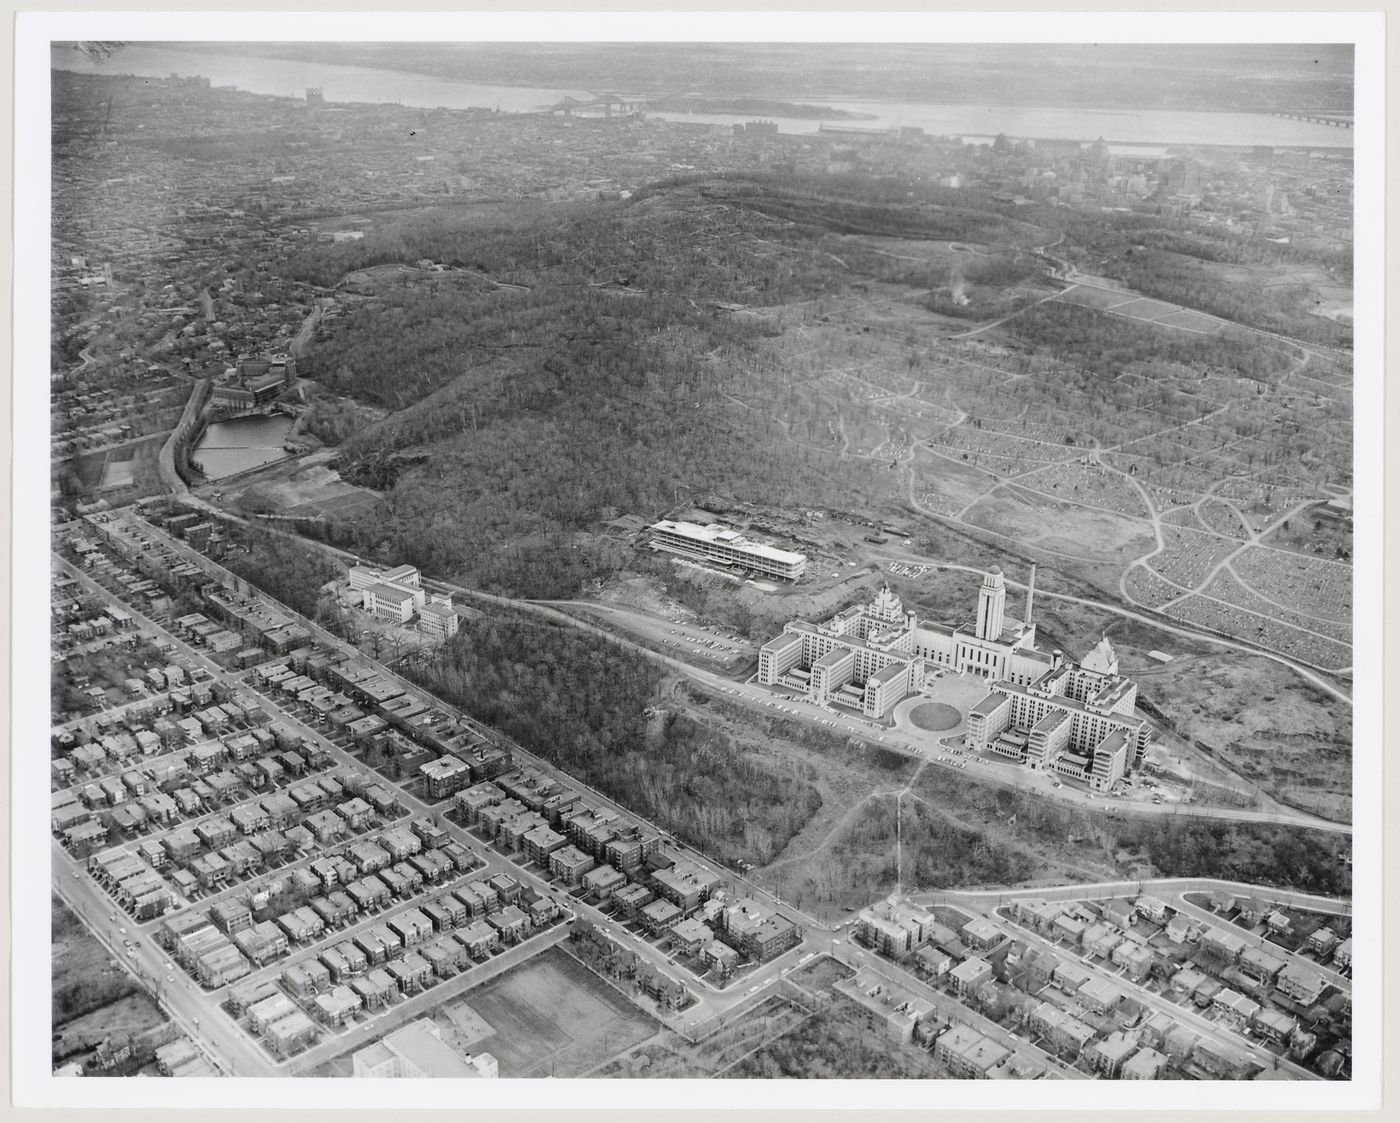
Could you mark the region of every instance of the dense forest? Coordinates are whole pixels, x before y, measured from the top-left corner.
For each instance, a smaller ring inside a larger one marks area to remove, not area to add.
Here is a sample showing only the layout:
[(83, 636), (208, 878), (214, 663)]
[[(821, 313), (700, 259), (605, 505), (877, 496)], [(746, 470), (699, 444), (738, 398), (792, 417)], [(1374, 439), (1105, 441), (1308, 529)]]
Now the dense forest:
[(1193, 308), (1245, 325), (1324, 345), (1350, 347), (1352, 327), (1312, 314), (1318, 295), (1311, 285), (1303, 283), (1252, 284), (1226, 272), (1226, 267), (1268, 268), (1275, 279), (1288, 277), (1290, 269), (1333, 276), (1339, 286), (1352, 284), (1351, 253), (1294, 241), (1280, 242), (1231, 229), (1200, 229), (1177, 219), (1141, 214), (1103, 215), (1060, 209), (1036, 212), (1035, 219), (1062, 227), (1066, 241), (1055, 251), (1071, 258), (1085, 271), (1111, 277), (1148, 296)]
[(777, 768), (684, 714), (660, 709), (661, 674), (650, 661), (611, 642), (566, 626), (544, 623), (519, 613), (507, 612), (485, 618), (443, 648), (436, 660), (411, 672), (420, 683), (692, 845), (724, 861), (749, 860), (759, 865), (771, 859), (820, 807), (821, 797), (809, 779)]
[[(661, 202), (622, 222), (613, 207), (573, 213), (537, 228), (488, 228), (482, 235), (410, 220), (367, 249), (327, 254), (337, 269), (389, 252), (415, 258), (431, 251), (507, 277), (516, 288), (396, 288), (335, 322), (306, 365), (323, 388), (394, 412), (349, 433), (337, 465), (347, 480), (387, 493), (383, 519), (328, 524), (317, 532), (354, 552), (396, 558), (510, 594), (561, 598), (623, 563), (618, 547), (583, 536), (608, 509), (654, 516), (684, 497), (710, 494), (774, 504), (854, 503), (887, 493), (888, 485), (867, 461), (841, 461), (792, 439), (765, 406), (779, 397), (755, 351), (770, 331), (763, 321), (712, 306), (720, 294), (767, 304), (822, 290), (834, 265), (810, 247), (750, 260), (734, 238), (707, 235), (694, 221), (742, 236), (760, 219), (726, 219)], [(352, 412), (327, 412), (325, 424), (341, 436), (357, 422)], [(657, 287), (681, 283), (686, 293)]]
[(308, 618), (316, 618), (324, 585), (343, 576), (343, 569), (321, 550), (298, 542), (293, 538), (267, 530), (225, 521), (222, 525), (227, 545), (225, 553), (219, 560), (226, 568)]
[(1293, 364), (1292, 356), (1281, 347), (1265, 347), (1226, 331), (1215, 335), (1197, 335), (1168, 329), (1060, 301), (1052, 301), (1027, 310), (1006, 325), (1013, 335), (1039, 352), (1105, 378), (1114, 379), (1133, 363), (1165, 362), (1205, 374), (1222, 373), (1262, 382), (1276, 382)]

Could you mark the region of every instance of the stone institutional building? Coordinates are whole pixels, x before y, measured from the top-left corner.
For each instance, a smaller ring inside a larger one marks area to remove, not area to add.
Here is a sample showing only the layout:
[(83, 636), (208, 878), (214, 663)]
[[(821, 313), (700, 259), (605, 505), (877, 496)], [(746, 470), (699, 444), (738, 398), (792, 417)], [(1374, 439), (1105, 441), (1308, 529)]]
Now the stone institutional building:
[(1093, 790), (1107, 790), (1140, 760), (1150, 737), (1150, 726), (1135, 714), (1137, 684), (1117, 674), (1117, 659), (1106, 637), (1080, 665), (1036, 649), (1033, 620), (1034, 568), (1027, 593), (1025, 621), (1006, 616), (1006, 584), (1001, 570), (993, 567), (982, 581), (974, 622), (952, 627), (918, 620), (885, 584), (871, 603), (851, 607), (822, 622), (794, 621), (760, 649), (758, 678), (762, 684), (787, 686), (818, 705), (840, 705), (873, 720), (883, 720), (901, 700), (922, 690), (926, 674), (938, 669), (990, 679), (989, 692), (968, 714), (966, 744), (974, 751), (991, 750), (1040, 770), (1056, 772), (1087, 781)]

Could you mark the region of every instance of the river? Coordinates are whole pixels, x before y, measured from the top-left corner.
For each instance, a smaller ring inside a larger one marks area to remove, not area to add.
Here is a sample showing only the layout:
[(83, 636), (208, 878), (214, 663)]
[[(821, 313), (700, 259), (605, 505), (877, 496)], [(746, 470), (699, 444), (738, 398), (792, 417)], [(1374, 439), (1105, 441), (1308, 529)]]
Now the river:
[(268, 416), (244, 417), (210, 424), (191, 454), (191, 461), (201, 469), (207, 479), (220, 479), (283, 459), (288, 455), (282, 446), (293, 423), (292, 418), (279, 414)]
[[(1012, 138), (1093, 141), (1101, 137), (1130, 155), (1137, 146), (1149, 146), (1199, 145), (1351, 148), (1353, 130), (1253, 113), (1138, 109), (1104, 109), (927, 104), (834, 100), (819, 102), (841, 110), (868, 115), (868, 120), (837, 119), (830, 124), (861, 128), (920, 127), (927, 133), (984, 141), (1001, 132)], [(327, 102), (395, 103), (420, 108), (498, 108), (505, 112), (529, 112), (546, 108), (567, 97), (590, 101), (590, 91), (470, 83), (387, 70), (184, 50), (164, 46), (132, 45), (102, 60), (57, 45), (50, 51), (53, 68), (92, 74), (130, 74), (143, 77), (206, 76), (216, 85), (232, 85), (251, 93), (302, 98), (307, 87), (321, 87)], [(745, 115), (654, 113), (658, 119), (724, 126), (751, 119)], [(822, 123), (818, 118), (774, 118), (781, 133), (814, 134)]]

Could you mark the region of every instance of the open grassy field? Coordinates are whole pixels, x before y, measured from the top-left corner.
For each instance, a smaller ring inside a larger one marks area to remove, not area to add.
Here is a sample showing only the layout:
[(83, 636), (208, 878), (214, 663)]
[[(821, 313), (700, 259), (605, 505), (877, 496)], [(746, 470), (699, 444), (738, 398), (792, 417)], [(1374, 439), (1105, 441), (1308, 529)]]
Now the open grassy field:
[(654, 1034), (657, 1023), (564, 952), (552, 949), (465, 995), (463, 1000), (496, 1032), (480, 1041), (476, 1047), (497, 1057), (501, 1077), (576, 1077)]
[(926, 1049), (913, 1045), (892, 1044), (884, 1032), (870, 1024), (870, 1017), (854, 1000), (839, 994), (832, 997), (818, 1012), (736, 1064), (726, 1075), (738, 1078), (766, 1079), (783, 1078), (824, 1079), (949, 1079), (951, 1074)]
[(1153, 548), (1155, 541), (1147, 524), (1112, 513), (1042, 498), (1031, 500), (1019, 489), (1003, 488), (994, 495), (977, 502), (967, 514), (968, 522), (1011, 539), (1024, 547), (1038, 547), (1051, 552), (1097, 561), (1118, 561), (1140, 556)]
[(159, 1008), (139, 989), (131, 975), (116, 962), (57, 895), (52, 897), (52, 1052), (54, 1064), (81, 1060), (104, 1039), (123, 1034), (137, 1034), (161, 1024), (166, 1020)]
[(732, 1070), (756, 1050), (811, 1017), (809, 1010), (788, 998), (774, 995), (694, 1042), (665, 1029), (593, 1075), (610, 1078), (680, 1079), (706, 1077), (727, 1077), (735, 1075)]
[(1269, 659), (1239, 656), (1225, 664), (1207, 657), (1187, 656), (1164, 666), (1143, 666), (1135, 671), (1143, 693), (1172, 717), (1177, 733), (1185, 740), (1203, 747), (1280, 801), (1331, 818), (1349, 820), (1351, 803), (1352, 733), (1351, 712)]

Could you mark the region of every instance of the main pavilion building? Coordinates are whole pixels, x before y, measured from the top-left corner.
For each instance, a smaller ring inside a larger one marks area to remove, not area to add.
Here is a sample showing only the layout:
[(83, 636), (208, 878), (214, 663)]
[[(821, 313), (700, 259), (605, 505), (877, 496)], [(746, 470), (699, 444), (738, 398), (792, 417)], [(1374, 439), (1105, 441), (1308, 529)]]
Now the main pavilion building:
[(1119, 675), (1116, 656), (1106, 637), (1081, 664), (1035, 648), (1036, 629), (1031, 617), (1034, 593), (1034, 569), (1027, 593), (1025, 621), (1006, 616), (1006, 584), (1001, 569), (992, 568), (982, 580), (974, 622), (952, 627), (919, 620), (885, 584), (871, 603), (851, 607), (822, 622), (794, 621), (760, 649), (758, 681), (800, 691), (808, 701), (852, 709), (873, 720), (885, 719), (899, 702), (922, 689), (926, 675), (935, 667), (989, 679), (989, 691), (968, 713), (965, 744), (974, 751), (990, 750), (1039, 770), (1053, 771), (1087, 781), (1093, 790), (1107, 790), (1140, 760), (1152, 733), (1148, 723), (1135, 715), (1137, 684)]

